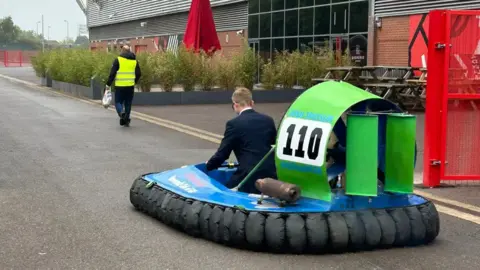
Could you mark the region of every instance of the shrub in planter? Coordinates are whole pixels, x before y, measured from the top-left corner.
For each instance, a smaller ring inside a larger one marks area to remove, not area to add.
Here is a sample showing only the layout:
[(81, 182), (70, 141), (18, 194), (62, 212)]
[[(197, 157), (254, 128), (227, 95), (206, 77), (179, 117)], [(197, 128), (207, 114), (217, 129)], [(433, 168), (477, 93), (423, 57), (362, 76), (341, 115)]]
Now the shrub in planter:
[(32, 66), (37, 76), (42, 77), (46, 77), (47, 75), (47, 67), (46, 65), (49, 58), (48, 51), (44, 52), (39, 52), (36, 56), (32, 56), (31, 59)]
[(236, 71), (240, 85), (249, 89), (253, 89), (255, 77), (257, 70), (258, 65), (262, 66), (262, 60), (248, 44), (248, 42), (244, 41), (244, 45), (242, 51), (234, 56), (233, 59), (236, 67)]
[(142, 73), (142, 74), (139, 81), (138, 80), (138, 85), (140, 88), (142, 92), (150, 92), (151, 88), (154, 78), (155, 73), (154, 69), (155, 69), (156, 60), (155, 55), (149, 52), (141, 52), (136, 55), (136, 57)]
[(95, 63), (95, 60), (92, 55), (90, 51), (86, 49), (70, 49), (65, 51), (64, 52), (64, 59), (62, 68), (64, 75), (64, 81), (69, 83), (86, 86), (90, 86), (90, 80), (94, 72), (93, 68)]
[(67, 57), (66, 56), (66, 50), (64, 49), (56, 49), (49, 52), (49, 58), (46, 62), (47, 72), (51, 77), (53, 80), (60, 81), (66, 81), (65, 75), (66, 71), (64, 68), (64, 63)]
[(268, 90), (272, 90), (276, 88), (275, 87), (277, 83), (278, 78), (275, 67), (274, 63), (269, 59), (267, 63), (262, 67), (261, 81), (264, 89)]
[(297, 71), (298, 57), (300, 53), (296, 51), (292, 53), (288, 53), (286, 50), (282, 52), (277, 54), (274, 62), (275, 64), (275, 70), (278, 77), (278, 83), (280, 83), (284, 89), (291, 89), (296, 84), (297, 80)]
[(185, 46), (181, 45), (177, 53), (177, 65), (176, 69), (178, 74), (179, 83), (183, 85), (184, 91), (193, 91), (198, 81), (199, 73), (201, 69), (201, 61), (199, 55), (188, 49)]
[(199, 82), (203, 91), (211, 91), (215, 85), (216, 81), (216, 57), (207, 55), (206, 53), (202, 51), (199, 56), (200, 58), (201, 66), (199, 74)]
[(351, 54), (349, 49), (346, 49), (346, 50), (342, 56), (341, 59), (341, 65), (344, 66), (353, 66), (354, 64), (353, 60), (352, 62)]
[(216, 64), (215, 68), (216, 78), (217, 83), (216, 84), (225, 90), (234, 90), (237, 85), (238, 78), (237, 69), (234, 62), (222, 55), (218, 55), (216, 58)]
[(94, 74), (95, 79), (103, 84), (107, 82), (113, 62), (118, 55), (114, 53), (102, 51), (95, 51), (91, 52), (93, 60), (95, 61), (95, 65), (93, 66)]
[(165, 52), (155, 53), (153, 57), (155, 61), (154, 68), (154, 74), (155, 80), (159, 82), (162, 89), (166, 92), (172, 92), (173, 88), (177, 81), (177, 74), (176, 70), (177, 62), (177, 57), (173, 52), (167, 51)]
[[(354, 64), (351, 60), (351, 56), (348, 49), (347, 49), (340, 58), (328, 45), (327, 41), (324, 46), (315, 48), (315, 53), (316, 51), (317, 56), (320, 61), (318, 61), (320, 70), (318, 72), (315, 77), (319, 77), (325, 75), (327, 72), (326, 68), (337, 66), (351, 66)], [(338, 76), (344, 76), (346, 72), (338, 72)]]
[(325, 63), (329, 63), (324, 61), (323, 62), (323, 57), (319, 56), (320, 55), (312, 50), (306, 50), (301, 56), (298, 63), (297, 78), (298, 84), (307, 89), (315, 84), (311, 79), (322, 76), (325, 72), (327, 67)]

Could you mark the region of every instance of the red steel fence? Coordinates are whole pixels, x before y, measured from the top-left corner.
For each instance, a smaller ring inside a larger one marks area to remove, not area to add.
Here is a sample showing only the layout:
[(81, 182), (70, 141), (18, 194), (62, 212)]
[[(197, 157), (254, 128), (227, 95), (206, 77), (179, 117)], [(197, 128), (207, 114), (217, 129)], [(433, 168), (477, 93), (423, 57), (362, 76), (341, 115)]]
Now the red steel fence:
[(0, 65), (2, 65), (5, 67), (20, 67), (26, 65), (30, 65), (30, 60), (32, 56), (36, 55), (37, 51), (31, 51), (11, 50), (0, 50)]
[(430, 187), (438, 186), (446, 181), (462, 182), (467, 181), (480, 181), (480, 40), (480, 11), (436, 10), (429, 13), (430, 23), (428, 53), (428, 70), (425, 121), (424, 185)]

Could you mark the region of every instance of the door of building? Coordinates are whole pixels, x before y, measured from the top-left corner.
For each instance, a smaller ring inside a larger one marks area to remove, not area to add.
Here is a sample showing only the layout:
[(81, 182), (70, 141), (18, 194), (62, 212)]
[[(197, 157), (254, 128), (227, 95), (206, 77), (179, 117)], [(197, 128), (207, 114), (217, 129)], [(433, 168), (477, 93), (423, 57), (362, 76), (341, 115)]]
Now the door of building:
[(147, 45), (136, 45), (135, 48), (135, 53), (137, 54), (141, 52), (147, 51)]

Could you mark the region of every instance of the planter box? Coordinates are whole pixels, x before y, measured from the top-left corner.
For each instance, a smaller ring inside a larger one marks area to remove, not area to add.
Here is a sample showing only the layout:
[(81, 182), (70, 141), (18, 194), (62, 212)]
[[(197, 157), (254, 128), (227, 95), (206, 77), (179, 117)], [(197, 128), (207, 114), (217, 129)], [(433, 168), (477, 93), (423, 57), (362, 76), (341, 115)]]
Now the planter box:
[[(52, 88), (60, 91), (61, 92), (74, 96), (84, 98), (95, 99), (97, 100), (102, 99), (102, 92), (101, 87), (99, 87), (92, 79), (91, 86), (89, 87), (59, 81), (51, 80), (51, 86)], [(48, 78), (47, 80), (47, 87), (48, 85)]]
[[(230, 104), (233, 91), (194, 91), (190, 92), (136, 92), (133, 101), (133, 105), (161, 106), (164, 105), (188, 105), (211, 104)], [(306, 90), (304, 89), (284, 89), (280, 90), (253, 90), (253, 98), (256, 103), (284, 103), (291, 102)]]
[[(230, 104), (233, 91), (225, 91), (218, 90), (214, 91), (202, 91), (180, 92), (135, 92), (133, 101), (133, 105), (143, 106), (190, 105), (213, 104)], [(51, 87), (59, 91), (73, 96), (97, 100), (101, 100), (103, 96), (103, 85), (92, 78), (90, 87), (83, 86), (59, 81), (52, 80), (48, 78), (41, 78), (41, 84)], [(253, 90), (253, 98), (256, 103), (285, 103), (292, 102), (301, 94), (306, 90), (304, 89), (281, 89), (279, 90)], [(113, 92), (113, 100), (115, 95)]]
[(61, 92), (74, 96), (79, 97), (89, 97), (90, 91), (91, 93), (91, 88), (89, 87), (58, 81), (53, 80), (52, 83), (52, 88), (60, 91)]
[(40, 80), (40, 85), (48, 87), (52, 87), (52, 79), (48, 77), (41, 77)]

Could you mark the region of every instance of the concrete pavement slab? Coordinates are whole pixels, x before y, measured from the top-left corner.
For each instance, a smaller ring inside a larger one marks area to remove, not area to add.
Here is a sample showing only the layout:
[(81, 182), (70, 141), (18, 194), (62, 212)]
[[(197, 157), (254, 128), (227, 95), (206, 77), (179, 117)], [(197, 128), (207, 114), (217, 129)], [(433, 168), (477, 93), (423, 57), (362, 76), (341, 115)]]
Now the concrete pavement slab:
[(21, 79), (29, 82), (36, 83), (40, 84), (41, 80), (40, 78), (36, 76), (34, 71), (32, 67), (27, 65), (28, 66), (18, 67), (8, 67), (0, 66), (0, 74), (1, 74), (17, 78), (17, 79)]

